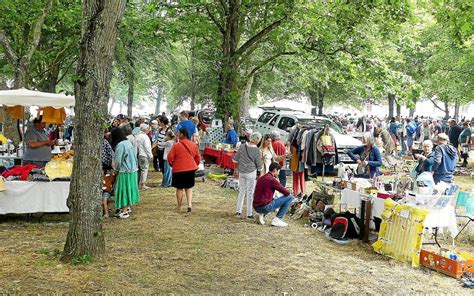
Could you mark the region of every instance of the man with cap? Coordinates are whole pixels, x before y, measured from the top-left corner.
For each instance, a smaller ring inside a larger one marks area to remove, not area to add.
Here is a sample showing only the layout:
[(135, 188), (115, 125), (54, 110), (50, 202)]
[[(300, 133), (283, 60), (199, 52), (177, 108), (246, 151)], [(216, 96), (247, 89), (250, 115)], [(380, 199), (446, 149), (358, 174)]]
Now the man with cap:
[(438, 145), (434, 149), (434, 158), (432, 170), (433, 172), (433, 178), (436, 184), (442, 181), (450, 183), (452, 181), (457, 159), (457, 152), (456, 148), (448, 143), (449, 137), (444, 133), (438, 134)]

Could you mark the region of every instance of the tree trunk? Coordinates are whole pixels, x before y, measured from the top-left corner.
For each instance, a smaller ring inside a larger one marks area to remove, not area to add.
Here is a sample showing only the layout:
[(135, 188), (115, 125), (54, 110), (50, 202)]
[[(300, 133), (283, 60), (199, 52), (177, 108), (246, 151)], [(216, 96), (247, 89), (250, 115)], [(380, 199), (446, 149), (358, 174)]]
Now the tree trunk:
[(397, 116), (397, 120), (400, 121), (401, 117), (401, 105), (397, 100), (396, 102), (396, 108)]
[(394, 117), (394, 109), (395, 99), (395, 95), (391, 94), (388, 94), (388, 109), (389, 107), (388, 116), (390, 118)]
[(460, 105), (458, 100), (456, 100), (455, 103), (454, 118), (456, 121), (457, 122), (459, 121), (459, 117)]
[(444, 101), (444, 109), (445, 115), (444, 119), (446, 119), (446, 120), (450, 118), (449, 111), (449, 105), (447, 101)]
[(318, 115), (323, 115), (323, 111), (324, 101), (325, 90), (323, 86), (320, 85), (319, 87), (319, 91), (318, 110)]
[(162, 113), (160, 113), (162, 97), (161, 93), (161, 89), (158, 89), (157, 92), (155, 99), (155, 115), (159, 115)]
[(132, 71), (128, 79), (128, 91), (127, 110), (127, 116), (130, 118), (132, 118), (133, 114), (132, 113), (134, 97), (134, 91), (135, 75), (133, 71)]
[(240, 117), (247, 118), (251, 117), (250, 116), (249, 110), (250, 108), (250, 97), (251, 91), (254, 81), (254, 75), (251, 75), (248, 79), (242, 92), (240, 103)]
[(312, 115), (316, 116), (318, 112), (317, 107), (319, 104), (319, 92), (316, 91), (312, 88), (307, 91), (308, 97), (309, 95), (311, 106), (312, 104), (311, 111), (311, 115)]
[(194, 90), (191, 93), (190, 102), (190, 106), (191, 110), (195, 110), (196, 106), (195, 99), (196, 101), (196, 94)]
[(126, 0), (83, 0), (83, 6), (82, 37), (80, 45), (80, 54), (78, 62), (77, 74), (79, 78), (75, 83), (75, 95), (76, 99), (75, 112), (75, 146), (76, 146), (70, 192), (67, 202), (71, 216), (71, 220), (62, 259), (66, 261), (83, 256), (97, 257), (103, 255), (105, 251), (105, 242), (102, 227), (100, 199), (102, 183), (101, 148), (103, 136), (101, 132), (107, 111), (107, 106), (116, 42), (121, 19), (126, 5)]

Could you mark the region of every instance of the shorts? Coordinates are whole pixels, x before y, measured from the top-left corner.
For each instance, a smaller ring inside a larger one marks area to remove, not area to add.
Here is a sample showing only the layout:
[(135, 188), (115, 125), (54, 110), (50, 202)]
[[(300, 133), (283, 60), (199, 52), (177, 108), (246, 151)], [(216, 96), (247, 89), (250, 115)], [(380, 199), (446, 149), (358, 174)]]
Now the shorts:
[(111, 197), (111, 194), (108, 192), (103, 192), (102, 194), (102, 198), (105, 199), (107, 199)]
[(172, 176), (172, 187), (179, 189), (186, 189), (193, 188), (195, 184), (195, 170), (191, 170), (193, 171), (188, 171), (173, 173)]

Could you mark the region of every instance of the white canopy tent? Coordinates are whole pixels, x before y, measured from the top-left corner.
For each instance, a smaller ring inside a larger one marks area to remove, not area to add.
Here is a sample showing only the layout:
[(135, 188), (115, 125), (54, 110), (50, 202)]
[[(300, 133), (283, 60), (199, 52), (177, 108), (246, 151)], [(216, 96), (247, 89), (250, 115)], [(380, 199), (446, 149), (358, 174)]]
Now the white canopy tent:
[(8, 106), (25, 106), (52, 107), (57, 109), (65, 107), (70, 108), (75, 105), (75, 100), (74, 96), (68, 96), (64, 94), (59, 94), (42, 92), (38, 91), (28, 90), (24, 88), (20, 88), (22, 89), (6, 90), (0, 91), (0, 104)]

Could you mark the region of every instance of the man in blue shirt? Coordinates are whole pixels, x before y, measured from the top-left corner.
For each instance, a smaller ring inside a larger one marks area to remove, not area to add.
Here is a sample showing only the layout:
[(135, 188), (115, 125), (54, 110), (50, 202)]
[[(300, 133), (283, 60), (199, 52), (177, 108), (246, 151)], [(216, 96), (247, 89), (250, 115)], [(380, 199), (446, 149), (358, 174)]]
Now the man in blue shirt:
[(187, 129), (186, 130), (186, 135), (185, 135), (188, 139), (192, 141), (193, 137), (194, 134), (196, 130), (196, 126), (192, 122), (188, 120), (188, 113), (184, 111), (180, 112), (180, 121), (177, 126), (176, 129), (176, 133), (178, 134), (181, 128)]
[(226, 125), (227, 131), (227, 135), (224, 141), (225, 144), (230, 144), (234, 146), (237, 144), (238, 140), (237, 134), (235, 130), (234, 129), (232, 124), (228, 124)]

